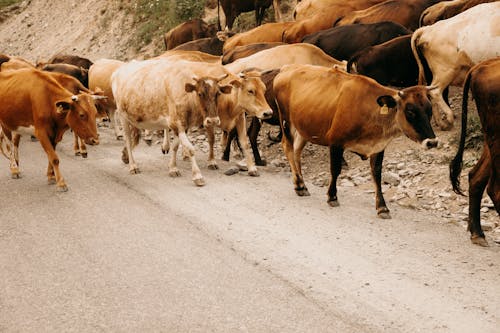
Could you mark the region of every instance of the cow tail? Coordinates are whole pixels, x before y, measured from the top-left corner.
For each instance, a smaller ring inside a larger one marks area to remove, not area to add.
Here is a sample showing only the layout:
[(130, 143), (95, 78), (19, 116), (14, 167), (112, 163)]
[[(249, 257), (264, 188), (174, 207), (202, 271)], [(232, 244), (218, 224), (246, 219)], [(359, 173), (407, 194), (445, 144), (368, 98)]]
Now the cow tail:
[(472, 75), (470, 70), (465, 80), (463, 90), (462, 107), (462, 111), (461, 132), (458, 150), (456, 155), (450, 163), (449, 169), (450, 171), (450, 179), (453, 189), (455, 193), (463, 195), (463, 193), (460, 188), (460, 181), (459, 177), (462, 169), (463, 163), (462, 164), (467, 128), (468, 99), (468, 94)]
[[(10, 160), (10, 156), (6, 155), (11, 153), (8, 145), (6, 143), (5, 146), (5, 150), (4, 149), (5, 138), (5, 134), (4, 134), (2, 129), (0, 126), (0, 151), (2, 155), (6, 157), (6, 158)], [(8, 151), (7, 152), (6, 154), (6, 152), (4, 151)]]
[(217, 19), (218, 31), (222, 31), (220, 20), (220, 0), (217, 0)]
[(418, 84), (425, 84), (426, 82), (426, 76), (425, 74), (426, 72), (424, 68), (424, 63), (425, 59), (420, 48), (418, 44), (423, 30), (421, 28), (416, 30), (413, 34), (411, 38), (411, 46), (418, 68), (419, 72), (418, 77)]

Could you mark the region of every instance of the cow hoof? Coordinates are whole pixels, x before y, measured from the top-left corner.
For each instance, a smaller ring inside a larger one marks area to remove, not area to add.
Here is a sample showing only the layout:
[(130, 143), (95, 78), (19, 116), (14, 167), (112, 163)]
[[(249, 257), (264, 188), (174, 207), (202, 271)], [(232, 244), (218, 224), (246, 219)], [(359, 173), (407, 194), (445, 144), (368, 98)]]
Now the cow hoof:
[(489, 245), (485, 238), (480, 236), (471, 236), (471, 242), (476, 245), (478, 245), (484, 247), (489, 247)]
[(221, 160), (225, 161), (229, 161), (230, 159), (228, 155), (226, 156), (227, 155), (223, 155), (221, 159)]
[(126, 149), (125, 147), (122, 151), (122, 155), (121, 158), (123, 163), (125, 164), (129, 164), (129, 159), (128, 154)]
[(248, 171), (248, 168), (245, 162), (243, 161), (241, 161), (237, 163), (237, 165), (240, 171)]
[(177, 177), (181, 176), (181, 174), (179, 170), (177, 169), (173, 169), (169, 171), (169, 176), (172, 177)]
[(58, 185), (57, 187), (57, 191), (60, 192), (67, 192), (68, 190), (68, 189), (67, 185), (63, 184), (65, 185)]
[(208, 167), (209, 170), (218, 170), (219, 168), (217, 164), (209, 164)]
[(254, 169), (256, 170), (252, 170), (248, 171), (248, 175), (252, 177), (259, 177), (260, 175), (258, 171), (259, 170)]
[(16, 173), (12, 173), (11, 176), (12, 179), (20, 179), (21, 177), (20, 173), (18, 172), (14, 172)]
[(48, 185), (52, 185), (56, 184), (56, 182), (55, 177), (53, 178), (48, 178)]
[(330, 204), (328, 205), (332, 207), (336, 207), (340, 206), (338, 200), (334, 199), (336, 200), (328, 200), (328, 202), (326, 203)]
[(390, 219), (392, 218), (389, 212), (390, 211), (380, 211), (382, 212), (378, 212), (378, 217), (382, 219)]
[(123, 135), (117, 135), (116, 138), (116, 140), (120, 141), (123, 140)]
[(152, 140), (150, 139), (146, 139), (144, 140), (147, 145), (150, 146), (152, 145)]
[(295, 191), (298, 196), (310, 196), (310, 194), (307, 189), (306, 187), (302, 187), (304, 188), (299, 188), (297, 189), (296, 187)]
[(83, 153), (81, 154), (82, 158), (87, 158), (88, 157), (88, 153), (84, 152), (86, 153)]
[(255, 162), (257, 166), (267, 166), (267, 161), (263, 159)]
[(140, 172), (139, 168), (133, 168), (129, 170), (130, 174), (139, 174)]
[(199, 178), (197, 179), (193, 179), (193, 181), (195, 185), (200, 187), (205, 185), (205, 182), (203, 178)]
[(75, 154), (75, 156), (79, 156), (82, 154), (78, 151), (76, 151)]

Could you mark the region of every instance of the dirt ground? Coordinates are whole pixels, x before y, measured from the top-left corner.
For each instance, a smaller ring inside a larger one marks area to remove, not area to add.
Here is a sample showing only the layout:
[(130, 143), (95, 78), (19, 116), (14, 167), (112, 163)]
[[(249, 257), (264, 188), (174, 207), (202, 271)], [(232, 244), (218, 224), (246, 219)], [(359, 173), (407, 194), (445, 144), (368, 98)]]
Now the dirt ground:
[[(121, 1), (99, 1), (95, 0), (79, 1), (49, 2), (41, 0), (27, 0), (0, 13), (0, 38), (1, 52), (10, 55), (20, 56), (34, 62), (45, 60), (59, 52), (77, 54), (95, 60), (101, 58), (111, 58), (123, 60), (148, 58), (155, 55), (153, 50), (147, 48), (137, 51), (130, 44), (132, 19), (123, 9)], [(443, 223), (455, 223), (465, 227), (467, 215), (467, 198), (453, 194), (448, 178), (448, 162), (455, 154), (460, 123), (458, 118), (452, 131), (445, 132), (436, 131), (442, 143), (438, 149), (426, 151), (405, 137), (401, 137), (393, 141), (386, 151), (383, 173), (385, 198), (391, 205), (394, 203), (417, 210), (433, 211), (443, 217)], [(327, 187), (329, 175), (327, 148), (308, 145), (303, 154), (306, 181), (320, 187)], [(342, 185), (356, 187), (368, 192), (373, 191), (368, 162), (362, 161), (355, 155), (347, 152), (346, 157), (349, 167), (342, 173), (340, 181)], [(261, 152), (270, 164), (267, 168), (286, 171), (288, 166), (279, 144), (274, 144), (267, 137), (266, 132), (278, 130), (264, 124), (260, 141)], [(499, 219), (488, 197), (483, 199), (482, 220), (489, 237), (500, 243)], [(464, 160), (465, 169), (462, 173), (462, 187), (466, 189), (467, 179), (467, 171), (475, 162), (480, 154), (480, 150), (475, 148), (467, 151)], [(456, 116), (460, 117), (461, 88), (452, 88), (450, 100)], [(204, 148), (202, 136), (198, 143)], [(193, 133), (194, 137), (199, 137), (200, 133)]]

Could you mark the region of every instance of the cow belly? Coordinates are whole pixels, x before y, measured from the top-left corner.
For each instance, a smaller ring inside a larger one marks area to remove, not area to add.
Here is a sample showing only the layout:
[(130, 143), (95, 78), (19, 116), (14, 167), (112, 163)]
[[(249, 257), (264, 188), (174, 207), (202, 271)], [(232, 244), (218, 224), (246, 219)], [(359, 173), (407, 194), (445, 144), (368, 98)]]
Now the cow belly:
[(351, 151), (363, 156), (368, 157), (372, 155), (380, 152), (384, 150), (389, 143), (393, 137), (389, 136), (387, 139), (381, 138), (374, 140), (365, 140), (347, 143), (344, 148)]
[(170, 121), (170, 117), (167, 115), (168, 116), (161, 115), (154, 119), (143, 119), (139, 117), (140, 118), (129, 117), (129, 115), (125, 115), (126, 119), (134, 126), (140, 129), (160, 130), (163, 129), (169, 128)]

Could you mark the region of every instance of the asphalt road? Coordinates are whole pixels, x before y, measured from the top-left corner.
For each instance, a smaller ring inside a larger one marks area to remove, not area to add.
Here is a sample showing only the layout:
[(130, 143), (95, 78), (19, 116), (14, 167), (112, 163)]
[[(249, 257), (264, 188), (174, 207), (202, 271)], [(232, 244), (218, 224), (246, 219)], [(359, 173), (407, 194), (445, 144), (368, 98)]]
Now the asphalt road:
[(198, 161), (207, 182), (206, 187), (196, 188), (190, 180), (190, 164), (180, 160), (181, 178), (169, 178), (167, 170), (167, 158), (161, 154), (159, 146), (148, 147), (142, 142), (135, 155), (142, 174), (130, 175), (120, 158), (122, 143), (112, 140), (109, 129), (104, 129), (101, 145), (90, 148), (88, 160), (73, 156), (70, 135), (58, 147), (62, 172), (70, 189), (65, 193), (58, 193), (54, 187), (46, 184), (46, 157), (39, 144), (24, 139), (20, 149), (22, 179), (10, 179), (7, 160), (0, 158), (0, 332), (150, 332), (500, 332), (500, 247), (481, 248), (471, 245), (463, 227), (445, 223), (433, 215), (391, 206), (393, 220), (376, 219), (373, 194), (350, 188), (339, 188), (340, 208), (330, 208), (326, 203), (325, 189), (309, 185), (311, 197), (299, 198), (294, 194), (289, 173), (261, 168), (261, 177), (253, 178), (241, 173), (230, 177), (222, 173), (230, 164), (220, 162), (221, 171), (206, 170), (206, 156), (200, 154)]

